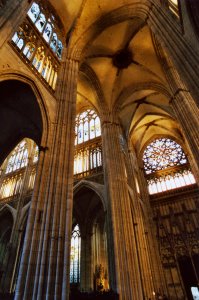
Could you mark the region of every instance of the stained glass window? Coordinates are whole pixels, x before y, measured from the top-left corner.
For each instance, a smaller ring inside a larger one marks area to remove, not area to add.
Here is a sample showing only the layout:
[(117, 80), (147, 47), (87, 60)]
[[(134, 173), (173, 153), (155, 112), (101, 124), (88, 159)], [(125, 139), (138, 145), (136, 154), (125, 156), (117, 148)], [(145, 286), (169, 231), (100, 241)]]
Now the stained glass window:
[(167, 168), (187, 163), (187, 159), (180, 145), (178, 144), (174, 141), (170, 139), (166, 138), (160, 138), (162, 139), (157, 139), (147, 146), (143, 156), (144, 167), (146, 174), (150, 174), (156, 171), (161, 170), (167, 169)]
[(195, 179), (190, 169), (187, 158), (181, 146), (174, 141), (170, 139), (166, 138), (160, 138), (162, 139), (157, 139), (147, 146), (144, 152), (143, 157), (144, 168), (147, 178), (149, 193), (152, 194), (158, 193), (178, 188), (195, 183)]
[(53, 33), (50, 45), (51, 49), (55, 52), (57, 47), (57, 34), (55, 33)]
[(39, 15), (40, 11), (39, 5), (37, 3), (33, 2), (33, 3), (27, 14), (28, 14), (28, 15), (32, 21), (34, 24), (37, 19)]
[(178, 0), (168, 0), (168, 6), (170, 10), (175, 16), (179, 17), (179, 9)]
[(28, 155), (27, 144), (25, 140), (22, 141), (22, 142), (18, 144), (12, 153), (8, 161), (8, 162), (5, 173), (7, 174), (19, 169), (27, 165), (28, 159)]
[(70, 261), (70, 283), (79, 283), (80, 281), (80, 263), (81, 245), (81, 239), (79, 225), (77, 224), (74, 228), (72, 232), (71, 244)]
[(35, 49), (35, 45), (32, 43), (28, 43), (27, 45), (26, 43), (25, 49), (24, 47), (23, 54), (30, 60), (32, 57), (33, 53)]
[(101, 131), (100, 120), (95, 111), (90, 109), (87, 110), (77, 115), (76, 120), (76, 125), (75, 129), (76, 133), (76, 137), (75, 144), (80, 144), (87, 141), (95, 138), (101, 135)]
[(78, 177), (82, 177), (87, 176), (92, 173), (97, 173), (102, 165), (102, 154), (101, 139), (99, 138), (101, 135), (100, 119), (99, 118), (95, 111), (91, 109), (86, 109), (88, 110), (84, 111), (77, 115), (76, 120), (76, 124), (75, 131), (76, 135), (75, 144), (76, 145), (74, 159), (74, 174), (82, 174)]
[(43, 78), (54, 91), (56, 86), (58, 70), (60, 66), (60, 61), (62, 57), (63, 48), (63, 44), (61, 40), (64, 32), (61, 32), (61, 24), (59, 20), (53, 16), (52, 12), (53, 8), (48, 5), (45, 1), (37, 0), (39, 1), (33, 3), (27, 13), (27, 17), (14, 34), (11, 40), (12, 45), (17, 52), (21, 54), (21, 58), (25, 59), (26, 62), (36, 74), (38, 76), (43, 80)]
[(50, 41), (50, 39), (52, 32), (52, 27), (48, 22), (47, 24), (44, 31), (43, 35), (44, 39), (48, 42)]
[(36, 21), (35, 25), (40, 32), (42, 32), (46, 23), (46, 19), (45, 15), (41, 13), (39, 16), (38, 20)]
[[(62, 42), (58, 39), (58, 34), (59, 33), (55, 32), (55, 27), (54, 23), (55, 19), (53, 15), (49, 15), (50, 14), (46, 11), (47, 12), (42, 12), (42, 9), (38, 3), (34, 2), (33, 3), (29, 10), (27, 14), (32, 22), (33, 22), (40, 33), (43, 33), (43, 37), (47, 43), (50, 43), (50, 46), (60, 60), (62, 54), (63, 46)], [(49, 17), (47, 17), (48, 14)]]
[(81, 149), (78, 149), (78, 151), (75, 151), (74, 162), (74, 175), (82, 173), (86, 173), (88, 170), (88, 174), (91, 170), (98, 168), (102, 166), (102, 149), (100, 145), (95, 144)]
[(33, 153), (33, 163), (37, 163), (38, 162), (39, 154), (39, 149), (37, 145), (35, 145)]
[(29, 189), (33, 189), (36, 172), (35, 164), (37, 163), (38, 159), (38, 146), (32, 141), (28, 139), (24, 139), (17, 145), (2, 165), (3, 171), (1, 175), (4, 178), (1, 180), (0, 193), (0, 199), (10, 197), (18, 194), (21, 192), (24, 178), (25, 171), (24, 167), (26, 167), (28, 163), (28, 157), (31, 152), (33, 165), (32, 168), (29, 183)]

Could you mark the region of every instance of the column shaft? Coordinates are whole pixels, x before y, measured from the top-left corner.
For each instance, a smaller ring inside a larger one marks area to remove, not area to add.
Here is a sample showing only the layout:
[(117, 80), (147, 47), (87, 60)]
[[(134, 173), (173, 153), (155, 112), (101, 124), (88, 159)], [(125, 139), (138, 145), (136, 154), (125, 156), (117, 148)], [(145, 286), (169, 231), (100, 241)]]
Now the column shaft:
[(62, 66), (62, 74), (60, 74), (58, 85), (58, 105), (57, 120), (53, 131), (51, 147), (46, 162), (49, 160), (48, 170), (42, 169), (40, 180), (42, 184), (38, 181), (37, 200), (33, 196), (30, 215), (31, 221), (28, 225), (23, 253), (15, 299), (67, 299), (69, 292), (69, 279), (70, 249), (72, 218), (73, 182), (73, 159), (74, 137), (75, 106), (76, 104), (76, 89), (78, 69), (78, 62), (68, 57)]
[[(128, 182), (130, 187), (130, 191), (132, 203), (133, 218), (135, 225), (135, 232), (137, 237), (138, 249), (138, 253), (140, 264), (140, 270), (141, 272), (143, 289), (145, 293), (145, 297), (153, 299), (153, 292), (155, 291), (162, 290), (162, 292), (166, 290), (165, 285), (163, 274), (161, 268), (161, 264), (160, 259), (158, 255), (158, 248), (155, 241), (155, 236), (153, 236), (154, 226), (152, 218), (152, 214), (150, 206), (149, 201), (148, 193), (144, 176), (141, 178), (139, 169), (138, 160), (135, 153), (132, 147), (130, 151), (126, 151), (126, 165), (128, 177)], [(138, 187), (136, 185), (136, 180), (137, 180)], [(139, 191), (138, 193), (138, 188), (139, 186)]]
[(105, 182), (107, 193), (107, 221), (108, 233), (107, 231), (108, 243), (109, 269), (110, 281), (110, 287), (119, 293), (120, 300), (143, 299), (143, 294), (140, 282), (140, 275), (139, 271), (135, 237), (133, 227), (134, 226), (132, 217), (131, 208), (124, 162), (119, 138), (121, 133), (119, 125), (115, 123), (105, 122), (102, 126), (103, 153), (105, 176)]

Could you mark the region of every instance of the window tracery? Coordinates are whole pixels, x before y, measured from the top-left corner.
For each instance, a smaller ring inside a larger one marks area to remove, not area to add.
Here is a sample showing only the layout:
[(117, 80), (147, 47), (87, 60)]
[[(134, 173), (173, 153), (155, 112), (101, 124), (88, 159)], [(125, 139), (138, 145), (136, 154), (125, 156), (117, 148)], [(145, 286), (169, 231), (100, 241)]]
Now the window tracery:
[(187, 159), (180, 145), (178, 144), (174, 141), (170, 139), (166, 138), (160, 138), (162, 139), (157, 139), (147, 146), (143, 156), (144, 166), (144, 167), (146, 174), (150, 174), (155, 171), (167, 169), (169, 167), (180, 165), (187, 163)]
[(87, 109), (87, 110), (77, 115), (76, 120), (76, 125), (75, 129), (76, 133), (75, 145), (80, 144), (87, 141), (95, 138), (101, 135), (100, 119), (99, 118), (95, 111), (91, 109)]
[(75, 132), (76, 134), (75, 143), (74, 168), (74, 175), (82, 176), (86, 176), (90, 174), (95, 171), (99, 170), (102, 166), (102, 154), (101, 137), (100, 139), (101, 133), (100, 120), (98, 116), (95, 111), (91, 109), (86, 109), (88, 110), (84, 111), (77, 115), (76, 120)]
[(50, 87), (55, 91), (58, 70), (60, 65), (60, 61), (62, 57), (63, 45), (61, 40), (62, 32), (58, 29), (60, 25), (58, 21), (54, 16), (52, 12), (45, 2), (38, 1), (33, 3), (27, 13), (27, 17), (21, 25), (18, 30), (13, 36), (11, 42), (15, 49), (20, 53), (22, 58), (26, 60), (26, 61), (34, 72), (34, 67), (36, 73), (47, 82)]
[(72, 232), (71, 243), (70, 262), (70, 283), (79, 283), (80, 281), (80, 264), (81, 246), (81, 238), (80, 231), (78, 223), (74, 228)]
[(143, 161), (145, 173), (147, 178), (149, 193), (153, 194), (177, 188), (195, 183), (195, 179), (190, 169), (187, 158), (181, 146), (174, 141), (170, 139), (166, 138), (161, 138), (155, 140), (147, 146), (144, 152), (143, 157)]
[(168, 6), (171, 12), (178, 17), (179, 17), (179, 7), (178, 0), (168, 0)]
[(15, 171), (26, 166), (28, 161), (28, 155), (27, 144), (25, 140), (24, 140), (20, 143), (19, 143), (13, 151), (8, 161), (5, 173), (7, 174)]
[(28, 185), (28, 191), (33, 189), (36, 173), (36, 166), (38, 159), (39, 154), (38, 150), (38, 146), (32, 141), (28, 139), (23, 139), (14, 149), (6, 159), (2, 165), (2, 170), (0, 181), (0, 199), (11, 197), (20, 193), (22, 189), (24, 175), (25, 173), (25, 168), (27, 167), (30, 154), (32, 157), (32, 164), (30, 172), (29, 184)]
[(162, 0), (163, 5), (168, 9), (169, 9), (169, 10), (172, 14), (173, 15), (179, 19), (180, 15), (179, 5), (179, 1), (177, 0)]

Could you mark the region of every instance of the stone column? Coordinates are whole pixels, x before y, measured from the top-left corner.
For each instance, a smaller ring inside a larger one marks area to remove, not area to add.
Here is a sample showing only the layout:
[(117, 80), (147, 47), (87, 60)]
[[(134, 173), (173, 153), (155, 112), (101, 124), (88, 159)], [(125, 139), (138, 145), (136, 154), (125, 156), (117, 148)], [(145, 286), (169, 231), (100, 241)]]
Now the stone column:
[(188, 90), (178, 89), (171, 100), (171, 105), (178, 121), (183, 129), (183, 133), (188, 143), (188, 147), (189, 151), (188, 156), (196, 180), (199, 185), (199, 150), (198, 152), (199, 146), (199, 111)]
[[(191, 92), (194, 96), (194, 101), (199, 103), (199, 77), (197, 67), (199, 63), (199, 54), (198, 56), (199, 43), (195, 44), (195, 46), (189, 41), (183, 33), (183, 28), (181, 23), (176, 19), (171, 17), (171, 12), (162, 5), (159, 4), (158, 1), (151, 0), (151, 5), (149, 13), (147, 20), (147, 23), (152, 32), (158, 40), (163, 48), (166, 49), (167, 54), (171, 57), (174, 64), (178, 71), (181, 75), (184, 81), (187, 85)], [(186, 24), (183, 25), (186, 26)]]
[(57, 118), (53, 128), (52, 137), (49, 138), (47, 151), (44, 151), (43, 162), (38, 172), (35, 189), (32, 199), (21, 262), (16, 291), (15, 295), (15, 299), (19, 300), (26, 299), (68, 299), (69, 291), (69, 278), (70, 250), (72, 219), (73, 197), (73, 160), (74, 138), (74, 128), (76, 105), (76, 89), (78, 73), (78, 61), (66, 56), (66, 60), (62, 62), (61, 74), (59, 76), (57, 91)]
[(145, 217), (144, 219), (145, 241), (147, 250), (149, 257), (148, 263), (149, 263), (152, 278), (151, 279), (152, 281), (151, 286), (153, 286), (155, 292), (160, 291), (168, 296), (168, 289), (167, 291), (166, 281), (159, 251), (157, 238), (156, 237), (156, 225), (153, 219), (153, 214), (152, 209), (150, 203), (149, 193), (148, 191), (146, 179), (144, 175), (144, 171), (142, 167), (138, 165), (137, 173), (137, 177), (140, 190), (140, 196), (143, 207), (143, 212)]
[(165, 72), (166, 77), (170, 86), (172, 95), (170, 102), (176, 119), (179, 123), (186, 140), (190, 155), (190, 163), (193, 169), (194, 174), (196, 179), (199, 185), (199, 133), (199, 111), (197, 103), (184, 83), (180, 77), (172, 62), (161, 46), (158, 40), (156, 40), (157, 49), (162, 62), (162, 65)]
[(138, 254), (142, 279), (142, 283), (144, 292), (147, 299), (154, 297), (154, 292), (161, 291), (166, 294), (166, 287), (163, 275), (162, 268), (159, 255), (158, 254), (158, 249), (154, 233), (154, 224), (152, 218), (152, 213), (149, 201), (148, 193), (144, 176), (141, 178), (140, 170), (139, 168), (138, 159), (133, 148), (131, 147), (127, 150), (126, 146), (125, 153), (126, 166), (128, 177), (128, 181), (130, 189), (130, 193), (132, 200), (132, 210), (134, 226), (138, 247)]
[(88, 292), (91, 290), (93, 290), (93, 281), (92, 262), (92, 248), (91, 237), (91, 233), (81, 234), (81, 257), (80, 262), (81, 266), (80, 269), (80, 285), (81, 289)]
[(143, 299), (143, 293), (141, 285), (141, 279), (138, 264), (138, 260), (135, 237), (133, 219), (132, 220), (131, 206), (125, 170), (125, 166), (120, 142), (121, 132), (120, 124), (112, 117), (112, 121), (108, 116), (102, 123), (103, 156), (105, 177), (105, 185), (107, 196), (107, 232), (108, 246), (109, 270), (110, 288), (118, 292), (120, 300), (130, 300), (134, 299), (141, 300)]
[(2, 6), (0, 6), (1, 13), (0, 14), (0, 37), (1, 35), (0, 44), (0, 50), (1, 48), (5, 42), (10, 39), (15, 30), (17, 30), (19, 25), (22, 23), (24, 18), (26, 17), (27, 11), (33, 1), (29, 0), (4, 0)]

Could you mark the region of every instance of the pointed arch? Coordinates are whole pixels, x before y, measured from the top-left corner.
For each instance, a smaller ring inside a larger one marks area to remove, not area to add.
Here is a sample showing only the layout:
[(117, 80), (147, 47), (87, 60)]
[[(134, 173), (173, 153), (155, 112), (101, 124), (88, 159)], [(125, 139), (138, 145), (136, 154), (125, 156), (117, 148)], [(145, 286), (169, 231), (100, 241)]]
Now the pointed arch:
[(94, 182), (87, 180), (81, 180), (76, 185), (75, 184), (73, 189), (74, 193), (74, 197), (83, 187), (85, 187), (91, 190), (96, 193), (99, 197), (103, 205), (104, 212), (105, 211), (107, 210), (106, 206), (107, 206), (105, 202), (105, 190), (104, 185)]
[[(4, 129), (5, 134), (1, 138), (0, 142), (2, 151), (0, 160), (0, 164), (12, 149), (16, 146), (17, 143), (25, 137), (28, 137), (32, 139), (39, 145), (45, 145), (47, 142), (49, 131), (49, 114), (44, 99), (40, 90), (36, 84), (32, 79), (28, 78), (22, 74), (13, 72), (11, 73), (3, 73), (0, 77), (1, 100), (0, 105), (2, 106), (1, 113), (2, 114), (1, 121), (4, 122)], [(5, 127), (5, 126), (9, 121), (9, 126)], [(17, 98), (17, 101), (13, 101)]]

